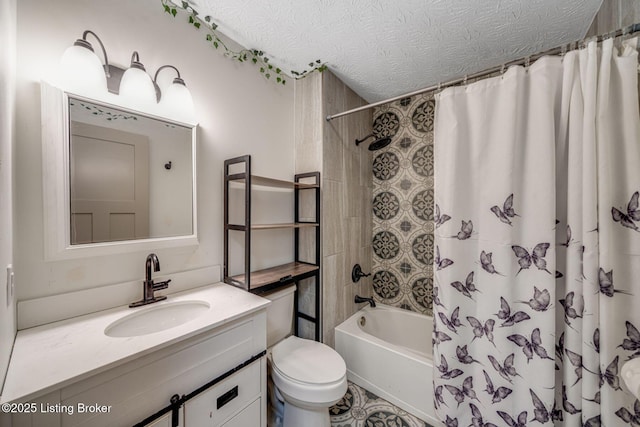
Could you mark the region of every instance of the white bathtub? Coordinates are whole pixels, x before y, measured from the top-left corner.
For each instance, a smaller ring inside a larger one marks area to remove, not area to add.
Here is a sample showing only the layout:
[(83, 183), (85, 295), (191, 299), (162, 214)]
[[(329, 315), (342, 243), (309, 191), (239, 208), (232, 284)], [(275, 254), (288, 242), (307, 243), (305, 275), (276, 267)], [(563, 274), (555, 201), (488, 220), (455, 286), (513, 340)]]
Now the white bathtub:
[(365, 307), (335, 328), (335, 341), (336, 349), (346, 361), (348, 379), (434, 426), (442, 426), (437, 419), (433, 404), (432, 317), (384, 305), (378, 304), (376, 308)]

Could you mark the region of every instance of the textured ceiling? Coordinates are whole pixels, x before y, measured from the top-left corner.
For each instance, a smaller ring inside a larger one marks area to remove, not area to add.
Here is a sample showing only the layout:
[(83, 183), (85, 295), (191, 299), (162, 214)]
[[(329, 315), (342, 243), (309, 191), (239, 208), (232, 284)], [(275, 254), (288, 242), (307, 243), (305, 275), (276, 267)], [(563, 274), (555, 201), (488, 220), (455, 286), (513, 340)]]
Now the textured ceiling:
[(367, 101), (373, 102), (476, 72), (528, 55), (581, 39), (585, 34), (603, 0), (282, 0), (276, 1), (254, 0), (191, 0), (191, 4), (203, 15), (211, 15), (219, 26), (219, 30), (245, 47), (266, 51), (283, 70), (303, 70), (309, 62), (320, 59), (339, 77)]

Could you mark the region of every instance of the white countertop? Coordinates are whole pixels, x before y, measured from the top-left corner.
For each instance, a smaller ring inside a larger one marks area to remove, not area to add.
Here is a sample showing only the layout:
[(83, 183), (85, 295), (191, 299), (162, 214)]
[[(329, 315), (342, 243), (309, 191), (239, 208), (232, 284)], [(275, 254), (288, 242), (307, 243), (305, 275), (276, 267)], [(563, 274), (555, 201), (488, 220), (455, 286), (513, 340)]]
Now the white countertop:
[[(0, 402), (10, 402), (39, 396), (99, 373), (206, 331), (222, 326), (231, 321), (264, 308), (271, 302), (265, 299), (223, 283), (218, 283), (167, 296), (167, 300), (138, 308), (120, 307), (19, 331), (16, 337)], [(188, 322), (163, 331), (137, 337), (113, 338), (104, 334), (104, 329), (114, 321), (131, 313), (172, 302), (188, 300), (205, 300), (210, 306), (207, 312)]]

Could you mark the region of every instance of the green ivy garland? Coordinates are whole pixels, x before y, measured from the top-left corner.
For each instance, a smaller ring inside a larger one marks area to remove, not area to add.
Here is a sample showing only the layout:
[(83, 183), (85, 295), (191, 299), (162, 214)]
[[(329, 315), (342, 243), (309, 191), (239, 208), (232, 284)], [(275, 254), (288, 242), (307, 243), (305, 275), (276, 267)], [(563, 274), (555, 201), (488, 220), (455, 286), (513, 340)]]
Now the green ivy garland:
[[(253, 49), (243, 49), (239, 51), (235, 51), (229, 48), (221, 39), (216, 31), (218, 26), (213, 22), (212, 17), (208, 15), (203, 18), (201, 18), (198, 12), (186, 1), (182, 1), (182, 5), (181, 9), (188, 14), (188, 23), (199, 30), (203, 25), (209, 30), (206, 36), (206, 40), (211, 43), (215, 49), (224, 48), (224, 55), (240, 62), (251, 62), (259, 67), (259, 72), (267, 79), (271, 79), (275, 75), (275, 81), (280, 84), (285, 85), (287, 80), (285, 75), (281, 69), (271, 63), (269, 56), (262, 51)], [(305, 77), (314, 71), (321, 72), (327, 69), (327, 65), (318, 59), (314, 62), (309, 63), (307, 69), (300, 72), (293, 70), (289, 73), (297, 80)], [(176, 18), (178, 11), (178, 7), (169, 0), (161, 0), (165, 12)]]

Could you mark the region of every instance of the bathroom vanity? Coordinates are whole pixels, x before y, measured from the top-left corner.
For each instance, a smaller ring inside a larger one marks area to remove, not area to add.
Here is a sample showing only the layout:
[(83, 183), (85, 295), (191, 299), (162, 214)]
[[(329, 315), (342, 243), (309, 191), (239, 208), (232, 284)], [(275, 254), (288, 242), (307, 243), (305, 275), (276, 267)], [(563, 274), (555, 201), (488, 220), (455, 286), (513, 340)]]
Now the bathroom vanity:
[[(168, 296), (167, 300), (140, 308), (122, 307), (18, 331), (1, 401), (13, 405), (12, 427), (113, 426), (143, 425), (162, 426), (266, 426), (266, 309), (269, 301), (225, 284), (219, 283)], [(184, 322), (182, 307), (188, 307), (190, 312), (197, 305), (201, 306), (196, 317)], [(172, 397), (181, 401), (169, 409)]]

